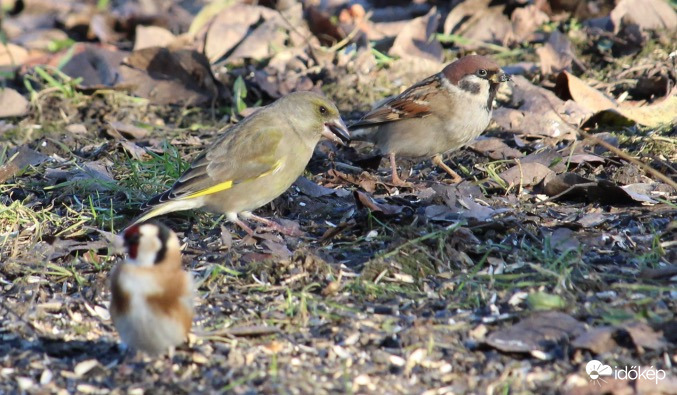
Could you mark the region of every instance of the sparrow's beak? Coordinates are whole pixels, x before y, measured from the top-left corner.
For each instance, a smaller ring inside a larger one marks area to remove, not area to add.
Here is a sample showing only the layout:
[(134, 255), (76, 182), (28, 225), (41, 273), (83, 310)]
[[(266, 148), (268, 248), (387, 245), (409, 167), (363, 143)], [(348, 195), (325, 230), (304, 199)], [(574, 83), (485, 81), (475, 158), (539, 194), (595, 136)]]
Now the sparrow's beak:
[(350, 136), (346, 126), (342, 119), (340, 117), (333, 121), (325, 123), (323, 128), (322, 135), (330, 140), (342, 145), (345, 145), (350, 142)]
[(511, 80), (511, 76), (501, 71), (501, 72), (496, 73), (494, 74), (489, 78), (491, 82), (498, 84), (499, 83), (506, 82)]

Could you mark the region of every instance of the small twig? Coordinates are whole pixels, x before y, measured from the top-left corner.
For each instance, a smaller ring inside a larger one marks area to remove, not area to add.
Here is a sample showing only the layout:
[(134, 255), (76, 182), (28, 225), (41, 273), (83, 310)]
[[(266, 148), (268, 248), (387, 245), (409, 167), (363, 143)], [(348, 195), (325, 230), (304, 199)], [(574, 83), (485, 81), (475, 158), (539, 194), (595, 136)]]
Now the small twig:
[[(359, 24), (356, 24), (352, 31), (344, 38), (340, 41), (338, 42), (328, 49), (328, 52), (334, 52), (350, 42), (357, 34), (360, 30), (360, 28)], [(369, 11), (364, 17), (365, 20), (368, 20), (372, 14), (372, 11)]]
[(600, 145), (622, 158), (637, 166), (641, 169), (666, 183), (676, 191), (677, 191), (677, 183), (667, 176), (661, 173), (650, 166), (636, 159), (624, 151), (610, 144), (605, 141), (578, 128), (578, 131), (584, 138), (589, 139)]
[(520, 160), (518, 159), (520, 158), (516, 158), (515, 161), (519, 169), (520, 173), (520, 181), (518, 187), (517, 195), (520, 196), (523, 190), (523, 185), (524, 177), (523, 168)]
[[(648, 173), (664, 182), (670, 186), (677, 192), (677, 183), (667, 176), (654, 169), (650, 166), (636, 159), (624, 151), (584, 131), (579, 126), (575, 126), (576, 130), (583, 138), (591, 140), (607, 149), (621, 158), (626, 160)], [(547, 99), (543, 93), (538, 92), (551, 109), (559, 118), (564, 124), (571, 124), (566, 121), (554, 107), (554, 105)]]

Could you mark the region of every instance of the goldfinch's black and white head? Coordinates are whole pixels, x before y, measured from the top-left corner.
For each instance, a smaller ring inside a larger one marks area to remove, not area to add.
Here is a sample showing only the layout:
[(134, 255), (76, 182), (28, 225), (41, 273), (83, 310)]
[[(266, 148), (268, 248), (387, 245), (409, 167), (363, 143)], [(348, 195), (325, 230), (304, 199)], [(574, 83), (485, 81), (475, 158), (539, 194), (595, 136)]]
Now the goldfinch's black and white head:
[(152, 222), (146, 222), (127, 228), (122, 235), (122, 243), (128, 255), (127, 263), (139, 266), (151, 266), (165, 263), (168, 255), (168, 251), (179, 250), (180, 248), (178, 237), (173, 231), (163, 224)]

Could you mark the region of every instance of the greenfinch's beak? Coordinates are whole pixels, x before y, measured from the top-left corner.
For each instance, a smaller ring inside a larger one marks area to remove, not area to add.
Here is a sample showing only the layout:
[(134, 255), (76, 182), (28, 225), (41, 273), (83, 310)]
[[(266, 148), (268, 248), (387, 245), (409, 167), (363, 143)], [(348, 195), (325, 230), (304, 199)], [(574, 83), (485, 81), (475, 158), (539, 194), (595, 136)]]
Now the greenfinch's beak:
[(497, 83), (496, 84), (504, 82), (509, 81), (511, 80), (511, 76), (501, 71), (498, 72), (490, 76), (489, 80), (493, 83)]
[(340, 117), (333, 121), (325, 123), (323, 128), (322, 135), (330, 140), (342, 145), (345, 145), (350, 142), (350, 137), (346, 125)]

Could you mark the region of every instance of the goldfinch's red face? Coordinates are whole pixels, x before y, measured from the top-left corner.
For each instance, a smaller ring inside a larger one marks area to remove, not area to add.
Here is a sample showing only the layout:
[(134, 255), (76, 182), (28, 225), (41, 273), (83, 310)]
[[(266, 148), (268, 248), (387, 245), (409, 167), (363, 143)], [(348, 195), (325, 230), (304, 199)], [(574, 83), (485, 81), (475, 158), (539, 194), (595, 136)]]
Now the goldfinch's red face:
[(170, 230), (164, 226), (160, 226), (150, 223), (133, 226), (125, 230), (122, 236), (124, 246), (128, 255), (128, 263), (140, 266), (151, 266), (162, 262), (166, 255), (168, 244), (172, 242), (174, 238), (170, 239)]

